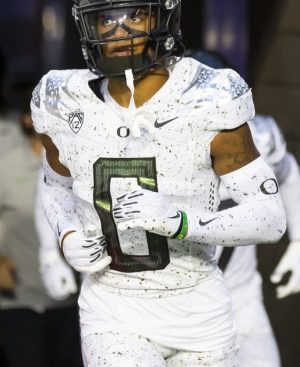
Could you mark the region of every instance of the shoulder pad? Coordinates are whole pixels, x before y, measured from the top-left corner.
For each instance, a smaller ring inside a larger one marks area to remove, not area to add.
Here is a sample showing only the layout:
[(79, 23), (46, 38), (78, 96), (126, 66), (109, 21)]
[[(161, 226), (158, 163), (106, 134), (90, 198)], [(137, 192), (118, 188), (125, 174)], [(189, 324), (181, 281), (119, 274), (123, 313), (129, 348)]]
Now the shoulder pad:
[[(214, 69), (198, 62), (199, 66), (193, 81), (183, 93), (184, 94), (193, 94), (199, 104), (204, 101), (212, 101), (219, 102), (224, 99), (231, 100), (235, 99), (245, 94), (249, 89), (249, 88), (245, 81), (234, 71), (230, 69)], [(204, 91), (204, 97), (202, 96)]]
[(69, 113), (75, 110), (78, 106), (78, 94), (79, 89), (82, 97), (88, 93), (92, 93), (88, 86), (88, 82), (91, 78), (91, 73), (86, 70), (53, 70), (44, 76), (36, 87), (33, 92), (31, 104), (32, 114), (36, 130), (40, 133), (47, 133), (46, 120), (56, 119), (68, 121)]
[(33, 123), (35, 130), (39, 133), (46, 133), (46, 128), (45, 124), (44, 111), (41, 101), (42, 101), (42, 92), (47, 75), (44, 75), (43, 77), (34, 89), (32, 95), (31, 104), (30, 104)]
[(62, 71), (51, 71), (47, 76), (45, 83), (44, 95), (45, 105), (47, 112), (53, 116), (64, 119), (64, 117), (60, 110), (59, 106), (62, 102), (62, 92), (67, 89), (68, 82), (70, 78), (74, 75), (76, 71), (72, 70), (66, 70)]
[(193, 81), (182, 93), (182, 101), (188, 107), (193, 110), (192, 115), (197, 114), (203, 125), (206, 130), (213, 130), (232, 129), (237, 127), (254, 117), (254, 108), (251, 91), (245, 81), (234, 71), (230, 69), (214, 69), (198, 62), (198, 69)]
[(36, 87), (34, 89), (32, 94), (32, 98), (31, 101), (32, 105), (38, 108), (40, 108), (40, 100), (41, 102), (40, 92), (42, 85), (42, 80), (40, 80)]

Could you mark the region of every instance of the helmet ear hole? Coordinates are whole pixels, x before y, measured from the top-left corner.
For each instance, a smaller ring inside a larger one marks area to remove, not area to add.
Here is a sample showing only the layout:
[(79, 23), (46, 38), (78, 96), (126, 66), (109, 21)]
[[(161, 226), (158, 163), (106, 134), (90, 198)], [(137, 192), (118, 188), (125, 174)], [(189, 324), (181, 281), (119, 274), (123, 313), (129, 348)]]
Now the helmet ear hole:
[[(124, 78), (126, 69), (131, 68), (134, 75), (141, 75), (153, 68), (168, 65), (172, 56), (182, 57), (184, 52), (178, 50), (184, 50), (180, 28), (181, 0), (74, 0), (73, 17), (80, 34), (83, 55), (89, 69), (97, 74), (115, 78)], [(177, 57), (173, 62), (178, 62)]]

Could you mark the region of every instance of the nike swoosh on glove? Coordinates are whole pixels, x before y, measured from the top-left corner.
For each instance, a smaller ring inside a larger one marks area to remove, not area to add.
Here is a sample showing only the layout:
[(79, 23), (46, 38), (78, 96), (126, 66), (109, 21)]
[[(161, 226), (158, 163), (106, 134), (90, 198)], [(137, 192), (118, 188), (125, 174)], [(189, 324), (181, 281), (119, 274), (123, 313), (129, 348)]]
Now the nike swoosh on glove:
[(117, 202), (113, 208), (113, 215), (118, 228), (120, 231), (138, 227), (143, 228), (144, 230), (168, 237), (173, 237), (178, 231), (181, 225), (181, 212), (174, 207), (162, 194), (148, 190), (140, 189), (125, 194), (117, 198)]
[(82, 231), (76, 231), (70, 233), (64, 238), (62, 246), (62, 250), (66, 260), (74, 269), (80, 272), (93, 273), (101, 271), (107, 267), (111, 263), (112, 259), (109, 255), (108, 257), (106, 251), (107, 244), (103, 235), (87, 237)]

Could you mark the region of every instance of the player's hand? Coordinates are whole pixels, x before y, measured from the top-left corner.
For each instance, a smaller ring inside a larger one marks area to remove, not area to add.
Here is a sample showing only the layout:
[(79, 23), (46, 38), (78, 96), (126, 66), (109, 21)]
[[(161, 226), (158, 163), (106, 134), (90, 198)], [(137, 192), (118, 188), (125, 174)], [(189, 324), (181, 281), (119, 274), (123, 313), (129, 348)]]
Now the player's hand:
[(74, 269), (80, 272), (93, 273), (101, 271), (105, 268), (111, 263), (112, 259), (109, 255), (108, 257), (106, 251), (107, 244), (103, 235), (95, 235), (94, 230), (89, 232), (93, 233), (93, 235), (87, 237), (82, 231), (75, 231), (65, 235), (62, 241), (61, 247), (66, 260)]
[(181, 212), (176, 209), (164, 196), (159, 193), (143, 189), (139, 189), (128, 193), (117, 198), (117, 203), (113, 209), (113, 214), (119, 230), (127, 230), (125, 229), (140, 227), (147, 231), (155, 233), (163, 236), (170, 237), (177, 233), (181, 225)]
[(42, 279), (48, 295), (52, 298), (58, 301), (65, 300), (71, 295), (76, 293), (78, 289), (76, 283), (74, 274), (71, 268), (66, 263), (61, 256), (58, 249), (43, 251), (42, 249), (40, 252), (40, 268)]
[(290, 242), (284, 254), (279, 263), (273, 272), (270, 278), (271, 282), (278, 284), (283, 278), (286, 273), (290, 271), (291, 273), (290, 277), (287, 283), (288, 284), (277, 286), (276, 290), (277, 298), (283, 298), (287, 296), (295, 293), (300, 292), (300, 241)]

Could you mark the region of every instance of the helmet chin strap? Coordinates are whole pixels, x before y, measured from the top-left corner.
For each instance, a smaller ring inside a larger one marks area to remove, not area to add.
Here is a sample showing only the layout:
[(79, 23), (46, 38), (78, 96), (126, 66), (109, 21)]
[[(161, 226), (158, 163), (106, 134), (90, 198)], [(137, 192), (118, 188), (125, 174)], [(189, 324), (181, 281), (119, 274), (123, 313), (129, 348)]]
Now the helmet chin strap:
[(142, 128), (148, 131), (149, 135), (150, 134), (154, 133), (154, 123), (156, 119), (156, 115), (148, 111), (142, 110), (137, 110), (134, 99), (134, 78), (133, 74), (132, 69), (126, 69), (125, 72), (126, 80), (126, 84), (129, 89), (131, 93), (131, 97), (130, 102), (128, 108), (132, 114), (131, 127), (132, 138), (137, 138), (141, 137), (142, 133)]
[(129, 89), (131, 93), (131, 97), (130, 101), (129, 106), (128, 108), (131, 110), (135, 110), (136, 108), (135, 102), (134, 99), (134, 78), (133, 74), (132, 69), (127, 69), (126, 71), (125, 69), (126, 84)]

